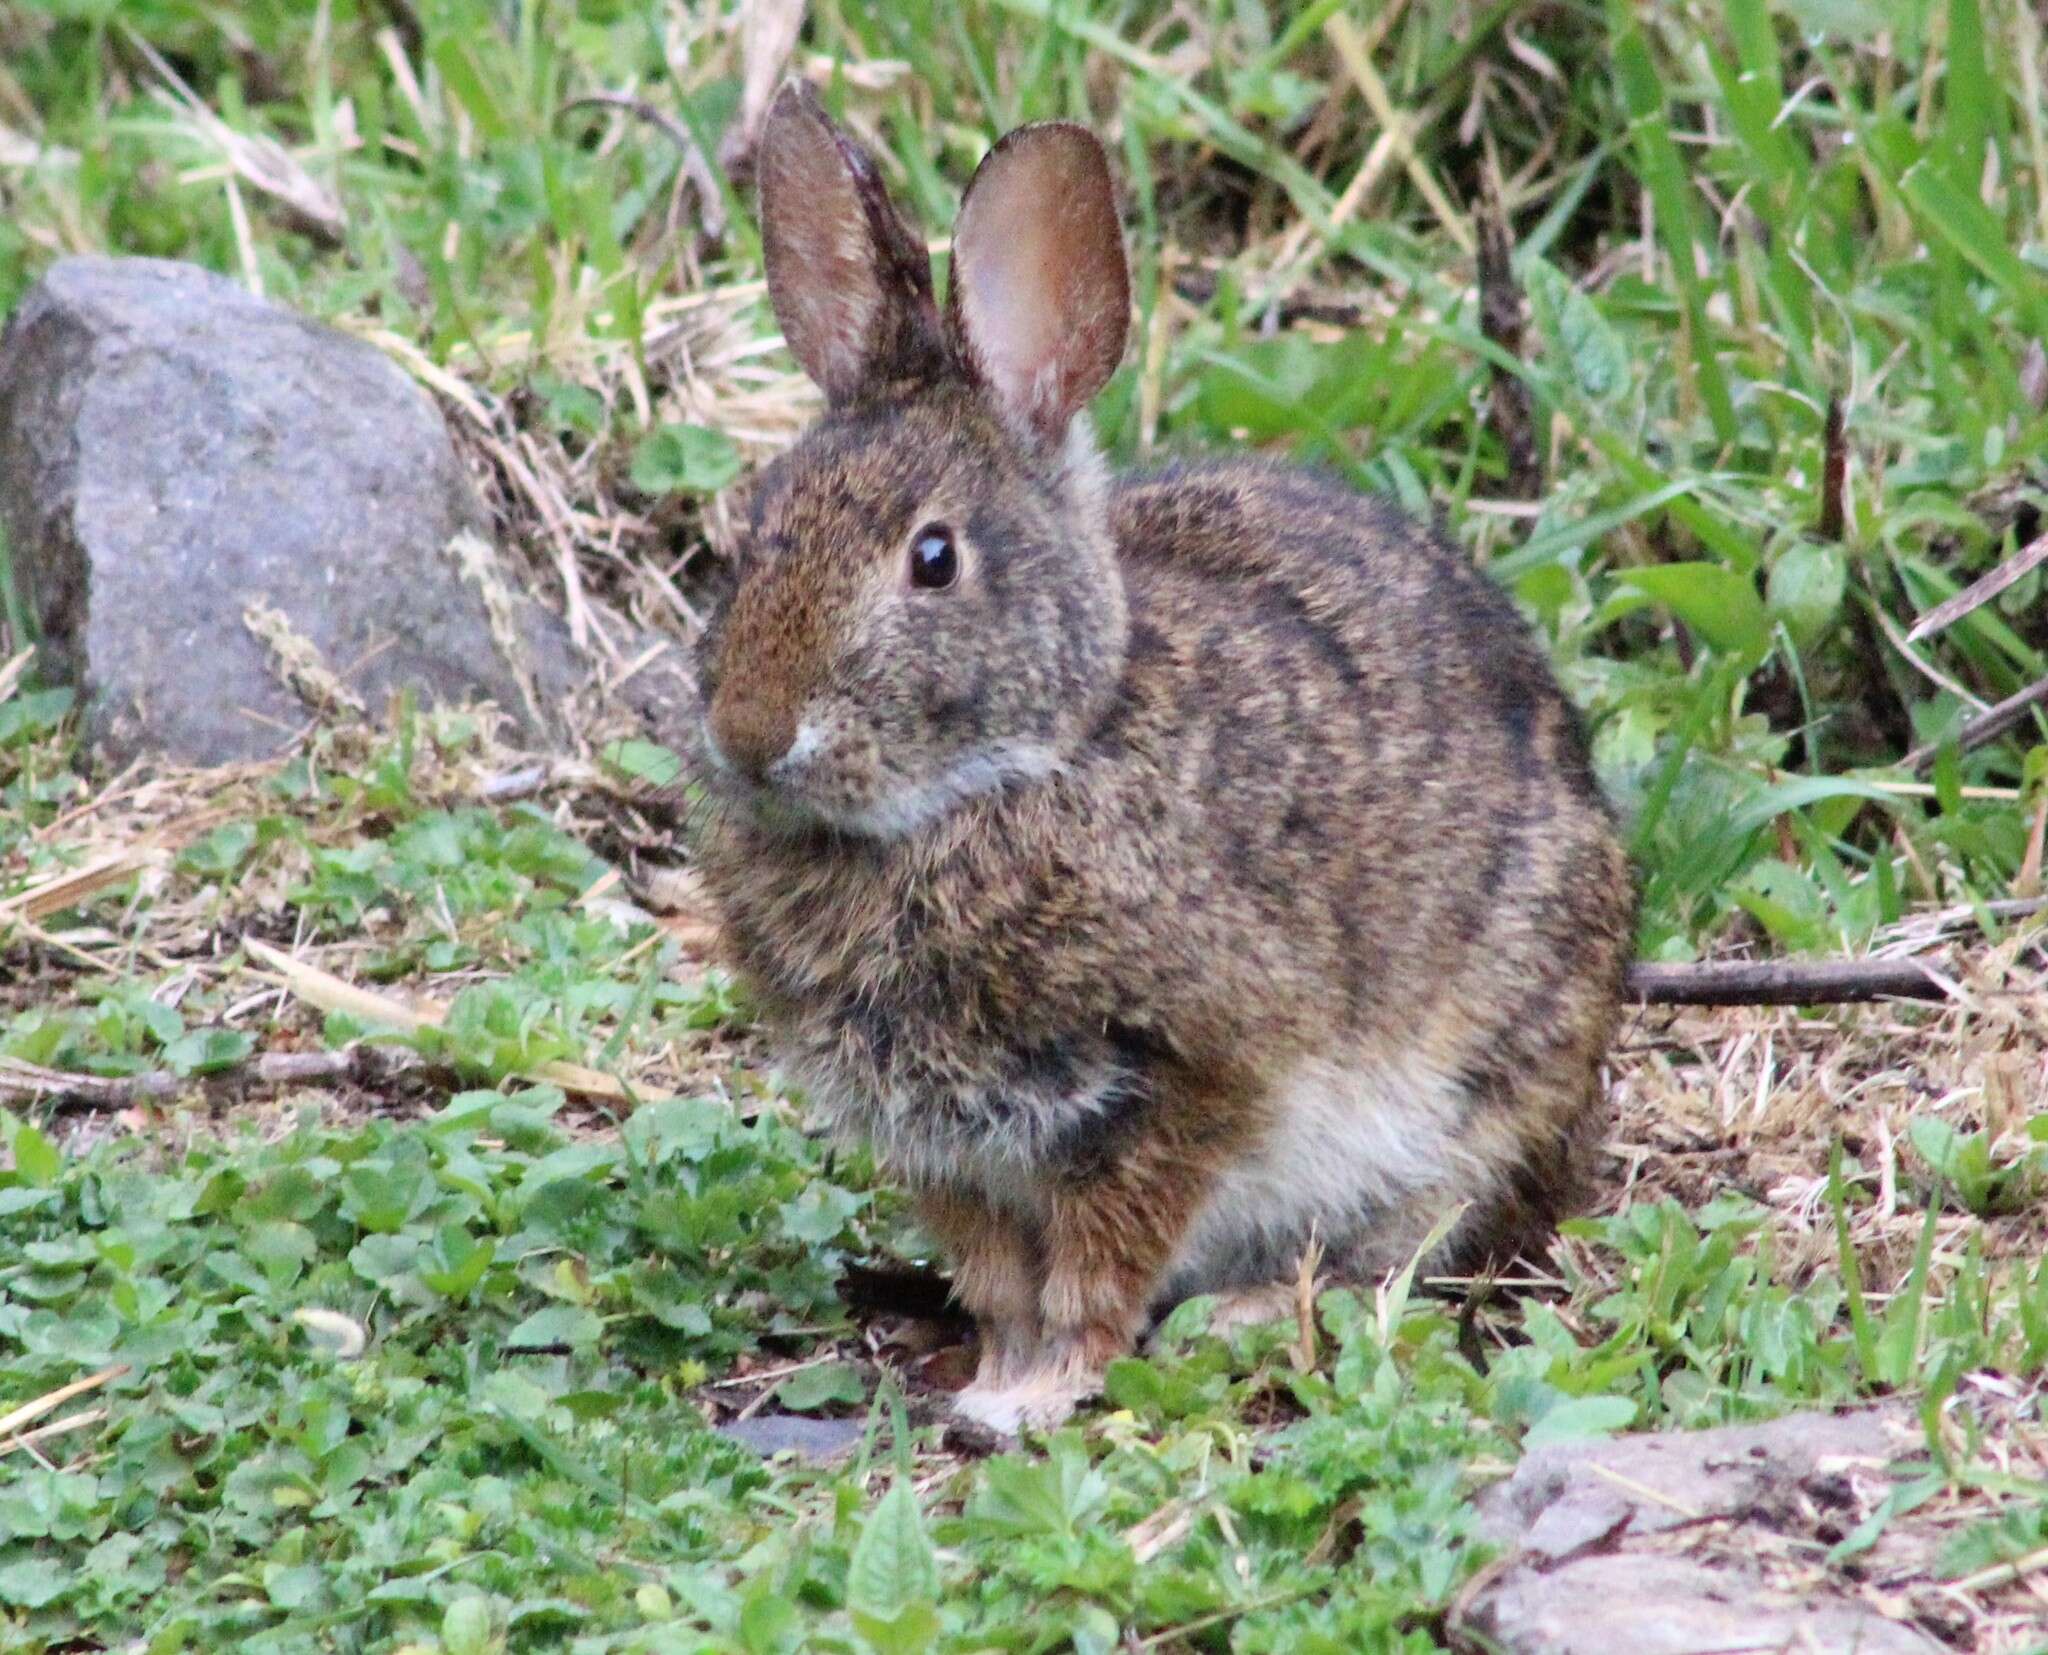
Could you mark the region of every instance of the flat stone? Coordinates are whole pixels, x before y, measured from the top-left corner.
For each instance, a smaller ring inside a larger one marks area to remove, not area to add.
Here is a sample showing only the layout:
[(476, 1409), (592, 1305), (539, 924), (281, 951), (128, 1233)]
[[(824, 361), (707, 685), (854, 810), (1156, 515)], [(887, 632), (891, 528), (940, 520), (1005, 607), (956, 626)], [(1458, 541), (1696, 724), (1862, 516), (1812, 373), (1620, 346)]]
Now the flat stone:
[(766, 1458), (783, 1451), (793, 1452), (799, 1458), (822, 1463), (850, 1455), (861, 1439), (866, 1426), (862, 1419), (817, 1418), (789, 1413), (770, 1412), (732, 1421), (716, 1428), (717, 1432)]
[(1692, 1558), (1623, 1553), (1581, 1557), (1553, 1571), (1513, 1569), (1486, 1593), (1469, 1624), (1515, 1655), (1730, 1655), (1735, 1652), (1854, 1651), (1858, 1655), (1934, 1655), (1943, 1647), (1913, 1628), (1890, 1620), (1848, 1598), (1812, 1598), (1760, 1589), (1754, 1577), (1737, 1570), (1722, 1570)]
[[(1904, 1409), (1872, 1409), (1846, 1413), (1794, 1415), (1756, 1426), (1634, 1435), (1541, 1447), (1527, 1454), (1511, 1477), (1484, 1492), (1478, 1505), (1486, 1533), (1510, 1551), (1466, 1612), (1465, 1625), (1515, 1655), (1694, 1655), (1742, 1650), (1857, 1650), (1863, 1655), (1926, 1655), (1942, 1647), (1918, 1628), (1882, 1615), (1828, 1567), (1811, 1531), (1816, 1515), (1839, 1510), (1849, 1479), (1881, 1484), (1890, 1465), (1925, 1451), (1918, 1425)], [(1774, 1571), (1772, 1554), (1790, 1564)]]
[[(83, 690), (89, 739), (111, 760), (146, 754), (184, 763), (216, 764), (271, 756), (310, 720), (326, 681), (374, 711), (403, 686), (427, 704), (491, 699), (529, 736), (545, 734), (585, 675), (558, 617), (516, 591), (492, 560), (484, 515), (433, 401), (375, 347), (253, 296), (234, 282), (185, 263), (82, 256), (58, 261), (25, 297), (0, 338), (0, 510), (19, 590), (39, 628), (41, 673)], [(261, 642), (245, 614), (264, 613)]]

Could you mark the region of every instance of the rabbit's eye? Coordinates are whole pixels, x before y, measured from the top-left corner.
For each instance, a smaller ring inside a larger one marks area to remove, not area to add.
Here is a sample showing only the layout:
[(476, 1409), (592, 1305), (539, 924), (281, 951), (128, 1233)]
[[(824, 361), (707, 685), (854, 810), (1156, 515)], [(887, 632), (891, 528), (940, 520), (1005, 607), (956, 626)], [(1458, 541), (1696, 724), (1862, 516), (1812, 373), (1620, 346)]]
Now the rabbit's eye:
[(918, 531), (912, 541), (910, 551), (910, 577), (913, 585), (926, 590), (942, 590), (953, 585), (958, 576), (959, 558), (952, 531), (942, 524), (931, 524)]

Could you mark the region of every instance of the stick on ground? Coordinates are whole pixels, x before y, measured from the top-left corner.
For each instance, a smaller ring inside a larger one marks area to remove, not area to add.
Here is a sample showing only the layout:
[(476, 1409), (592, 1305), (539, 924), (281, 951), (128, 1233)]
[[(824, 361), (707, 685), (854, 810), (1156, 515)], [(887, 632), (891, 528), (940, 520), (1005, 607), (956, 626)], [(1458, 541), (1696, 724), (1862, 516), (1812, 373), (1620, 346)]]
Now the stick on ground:
[(121, 1108), (148, 1101), (166, 1101), (205, 1086), (300, 1086), (345, 1081), (364, 1086), (378, 1086), (422, 1062), (414, 1053), (355, 1044), (336, 1051), (272, 1052), (203, 1076), (183, 1076), (163, 1071), (110, 1077), (55, 1070), (14, 1060), (0, 1059), (0, 1098), (53, 1099), (105, 1108)]
[(1940, 977), (1913, 958), (1852, 960), (1635, 964), (1627, 977), (1627, 997), (1642, 1004), (1721, 1006), (1746, 1005), (1806, 1005), (1858, 1003), (1897, 998), (1928, 1000), (1944, 999), (1947, 991)]
[[(1968, 752), (1998, 738), (2015, 725), (2034, 707), (2048, 704), (2048, 677), (2043, 677), (1964, 723), (1957, 732), (1955, 740), (1959, 752)], [(1941, 750), (1941, 742), (1920, 746), (1908, 754), (1902, 763), (1917, 772), (1931, 765)]]

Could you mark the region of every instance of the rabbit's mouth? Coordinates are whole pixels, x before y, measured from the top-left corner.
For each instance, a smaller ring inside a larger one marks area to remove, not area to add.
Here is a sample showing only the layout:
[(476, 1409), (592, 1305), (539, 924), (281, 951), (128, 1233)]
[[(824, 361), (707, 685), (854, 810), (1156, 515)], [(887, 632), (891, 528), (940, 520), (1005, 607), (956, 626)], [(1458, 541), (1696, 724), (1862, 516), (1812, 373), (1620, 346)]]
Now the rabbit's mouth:
[(1040, 781), (1065, 767), (1058, 752), (1038, 741), (993, 741), (957, 756), (928, 776), (905, 776), (859, 808), (827, 817), (837, 829), (873, 840), (900, 840), (914, 834), (971, 799)]
[(775, 835), (802, 836), (822, 830), (848, 832), (847, 819), (857, 814), (876, 766), (871, 753), (859, 764), (822, 724), (805, 719), (786, 748), (769, 760), (735, 761), (708, 720), (702, 732), (702, 744), (709, 762), (709, 779), (728, 803), (740, 809), (755, 827)]
[(808, 804), (800, 792), (791, 789), (789, 771), (806, 762), (817, 745), (815, 737), (799, 751), (796, 745), (766, 766), (750, 765), (743, 768), (727, 752), (707, 718), (699, 732), (699, 746), (705, 761), (703, 776), (710, 789), (760, 827), (780, 833), (802, 834), (827, 825), (822, 815)]
[(805, 800), (821, 819), (841, 832), (868, 839), (899, 840), (916, 834), (967, 801), (1006, 789), (1040, 782), (1064, 768), (1057, 750), (1038, 742), (1012, 740), (991, 743), (954, 756), (934, 772), (923, 776), (886, 776), (868, 798), (855, 802)]
[(725, 758), (714, 738), (705, 743), (720, 789), (761, 828), (771, 832), (799, 834), (825, 829), (861, 839), (893, 841), (911, 837), (969, 800), (998, 791), (1040, 782), (1065, 768), (1059, 752), (1044, 742), (999, 739), (951, 756), (930, 771), (904, 773), (867, 751), (859, 763), (821, 728), (806, 721), (785, 753), (751, 776)]

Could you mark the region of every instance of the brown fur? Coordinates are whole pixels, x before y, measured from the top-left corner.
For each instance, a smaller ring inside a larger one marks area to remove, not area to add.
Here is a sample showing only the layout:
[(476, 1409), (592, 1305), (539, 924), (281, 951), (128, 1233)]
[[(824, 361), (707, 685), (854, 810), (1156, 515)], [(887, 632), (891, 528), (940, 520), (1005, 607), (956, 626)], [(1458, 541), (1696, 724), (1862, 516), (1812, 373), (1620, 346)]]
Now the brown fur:
[[(910, 1183), (988, 1343), (977, 1399), (1003, 1422), (1058, 1416), (1161, 1303), (1193, 1291), (1253, 1286), (1288, 1271), (1313, 1226), (1334, 1269), (1370, 1273), (1404, 1262), (1441, 1216), (1468, 1204), (1435, 1266), (1481, 1264), (1540, 1239), (1572, 1196), (1633, 931), (1633, 880), (1592, 777), (1577, 720), (1508, 600), (1451, 546), (1387, 508), (1310, 473), (1238, 459), (1104, 482), (1066, 425), (1107, 372), (1100, 338), (1047, 347), (1026, 327), (995, 351), (1071, 350), (1020, 390), (981, 374), (971, 350), (906, 378), (893, 351), (838, 340), (876, 370), (761, 479), (740, 588), (707, 639), (708, 736), (726, 803), (701, 848), (731, 950), (812, 1092)], [(951, 591), (913, 591), (904, 574), (906, 542), (931, 522), (955, 534), (963, 572)], [(1040, 211), (1061, 170), (993, 159), (1005, 213)], [(1072, 151), (1074, 128), (1010, 143), (1038, 161)], [(1104, 304), (1106, 253), (1074, 258)], [(1099, 239), (1100, 210), (1068, 216)]]

